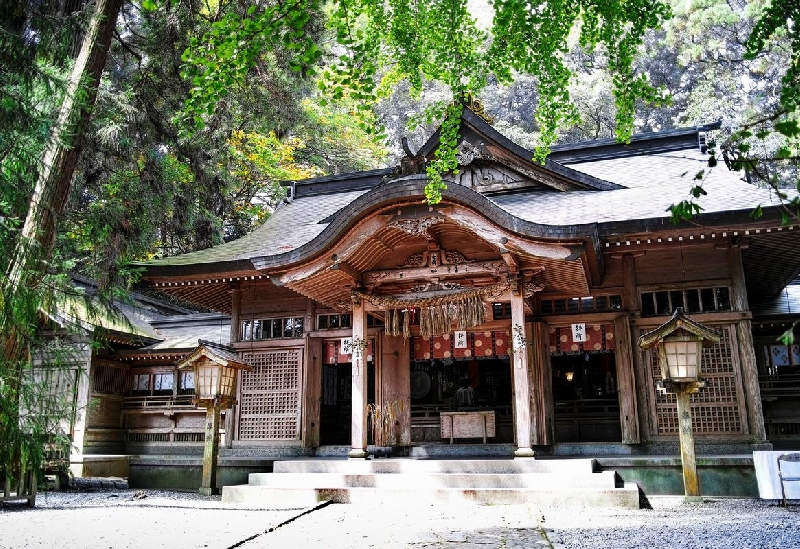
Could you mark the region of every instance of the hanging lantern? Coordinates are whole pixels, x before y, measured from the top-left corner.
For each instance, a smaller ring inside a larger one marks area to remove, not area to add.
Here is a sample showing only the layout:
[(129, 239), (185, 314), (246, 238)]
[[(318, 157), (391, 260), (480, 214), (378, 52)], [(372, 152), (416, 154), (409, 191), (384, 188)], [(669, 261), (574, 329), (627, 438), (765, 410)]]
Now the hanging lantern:
[(639, 340), (639, 344), (642, 349), (656, 347), (663, 385), (668, 389), (670, 385), (678, 383), (701, 383), (701, 366), (702, 348), (713, 346), (719, 342), (720, 336), (709, 328), (693, 321), (683, 314), (683, 308), (677, 308), (672, 317), (664, 324), (652, 331), (642, 335)]
[(237, 374), (239, 370), (252, 370), (252, 367), (244, 363), (235, 353), (232, 348), (202, 340), (199, 340), (199, 345), (194, 351), (182, 359), (177, 365), (179, 369), (193, 368), (195, 383), (195, 404), (205, 407), (218, 403), (221, 408), (227, 408), (235, 404)]

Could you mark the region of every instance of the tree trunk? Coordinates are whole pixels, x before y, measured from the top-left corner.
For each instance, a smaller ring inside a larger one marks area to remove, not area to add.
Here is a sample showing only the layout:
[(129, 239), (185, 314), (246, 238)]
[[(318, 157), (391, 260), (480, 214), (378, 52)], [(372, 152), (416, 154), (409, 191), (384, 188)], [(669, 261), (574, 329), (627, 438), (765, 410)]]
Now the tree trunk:
[[(41, 168), (30, 202), (26, 219), (3, 285), (4, 296), (9, 300), (21, 285), (32, 289), (41, 280), (46, 268), (45, 260), (52, 249), (58, 220), (69, 195), (74, 170), (95, 101), (117, 19), (123, 0), (96, 0), (95, 12), (90, 19), (79, 54), (72, 71), (58, 117), (42, 157)], [(4, 349), (4, 357), (9, 358), (20, 358), (17, 344), (7, 340), (9, 344)]]
[(14, 306), (10, 302), (25, 303), (32, 298), (47, 269), (47, 261), (54, 243), (57, 223), (69, 195), (76, 162), (81, 149), (82, 138), (88, 126), (122, 0), (97, 0), (65, 92), (59, 115), (42, 156), (41, 168), (29, 205), (25, 221), (2, 285), (3, 320), (2, 325), (2, 351), (3, 365), (13, 386), (7, 388), (6, 395), (12, 408), (5, 414), (0, 425), (0, 441), (13, 445), (6, 455), (10, 462), (2, 464), (8, 474), (15, 464), (21, 467), (21, 449), (19, 440), (9, 440), (9, 435), (18, 429), (20, 383), (25, 365), (29, 363), (30, 328), (34, 325), (36, 307)]

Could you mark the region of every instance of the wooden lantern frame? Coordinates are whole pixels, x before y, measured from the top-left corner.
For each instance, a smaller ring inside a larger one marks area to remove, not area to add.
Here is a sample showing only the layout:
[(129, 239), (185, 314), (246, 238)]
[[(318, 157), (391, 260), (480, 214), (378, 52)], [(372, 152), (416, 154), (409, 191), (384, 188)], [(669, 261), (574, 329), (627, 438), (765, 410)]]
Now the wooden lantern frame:
[(677, 392), (678, 390), (689, 389), (693, 392), (704, 386), (701, 369), (702, 349), (719, 343), (720, 335), (713, 330), (692, 320), (685, 315), (682, 308), (677, 308), (669, 320), (654, 330), (642, 335), (639, 340), (639, 344), (642, 349), (656, 348), (661, 377), (661, 386), (668, 392)]
[(710, 347), (719, 343), (721, 336), (709, 328), (691, 320), (684, 313), (682, 308), (678, 308), (669, 320), (656, 329), (641, 336), (638, 343), (642, 349), (656, 348), (662, 377), (659, 388), (676, 395), (677, 412), (679, 424), (679, 442), (686, 501), (702, 501), (696, 463), (690, 400), (690, 393), (696, 393), (705, 385), (701, 378), (701, 356), (703, 347)]
[(217, 494), (216, 479), (216, 470), (218, 453), (220, 410), (229, 408), (236, 403), (237, 375), (239, 370), (249, 371), (254, 369), (238, 357), (233, 348), (199, 339), (197, 348), (179, 361), (176, 366), (181, 370), (192, 368), (195, 375), (195, 405), (206, 408), (206, 418), (202, 476), (199, 492), (204, 495)]

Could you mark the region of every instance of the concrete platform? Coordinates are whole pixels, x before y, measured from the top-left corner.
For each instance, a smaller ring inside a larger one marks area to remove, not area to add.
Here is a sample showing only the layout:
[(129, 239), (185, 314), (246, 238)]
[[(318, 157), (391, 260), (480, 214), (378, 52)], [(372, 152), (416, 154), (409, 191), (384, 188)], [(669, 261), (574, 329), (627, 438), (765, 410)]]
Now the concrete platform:
[[(605, 451), (588, 454), (589, 445), (585, 445), (586, 454), (569, 456), (545, 455), (537, 449), (536, 459), (511, 459), (512, 449), (507, 445), (490, 445), (486, 448), (472, 444), (428, 444), (398, 449), (389, 459), (347, 460), (348, 446), (327, 446), (314, 449), (309, 453), (287, 455), (289, 448), (281, 449), (282, 456), (274, 448), (261, 447), (225, 449), (219, 457), (218, 486), (246, 484), (250, 473), (272, 473), (274, 463), (280, 463), (279, 468), (291, 463), (307, 472), (325, 472), (314, 468), (313, 463), (321, 459), (356, 465), (341, 465), (340, 473), (357, 474), (368, 472), (402, 472), (406, 462), (428, 463), (416, 466), (418, 471), (426, 467), (428, 473), (458, 473), (469, 467), (469, 472), (486, 473), (515, 473), (557, 471), (560, 463), (583, 463), (584, 470), (615, 471), (623, 482), (637, 483), (647, 495), (683, 495), (680, 457), (676, 454), (629, 454), (611, 455)], [(129, 460), (131, 486), (137, 488), (158, 488), (196, 490), (199, 485), (202, 457), (198, 448), (195, 455), (161, 453), (119, 456)], [(709, 496), (732, 497), (759, 497), (752, 453), (743, 452), (726, 454), (698, 454), (697, 461), (702, 493)], [(498, 465), (487, 465), (484, 470), (476, 471), (470, 461), (514, 464), (533, 463), (537, 465), (507, 465), (516, 469), (505, 471), (490, 468)]]
[(595, 464), (591, 459), (559, 460), (514, 460), (504, 459), (482, 460), (419, 460), (407, 458), (382, 460), (308, 459), (275, 461), (272, 474), (250, 474), (248, 485), (223, 486), (222, 501), (257, 506), (304, 507), (326, 500), (340, 503), (371, 502), (406, 500), (411, 504), (426, 502), (447, 502), (464, 501), (489, 504), (514, 504), (534, 502), (538, 504), (596, 507), (618, 506), (636, 508), (640, 507), (640, 491), (636, 484), (623, 482), (614, 472), (594, 472)]

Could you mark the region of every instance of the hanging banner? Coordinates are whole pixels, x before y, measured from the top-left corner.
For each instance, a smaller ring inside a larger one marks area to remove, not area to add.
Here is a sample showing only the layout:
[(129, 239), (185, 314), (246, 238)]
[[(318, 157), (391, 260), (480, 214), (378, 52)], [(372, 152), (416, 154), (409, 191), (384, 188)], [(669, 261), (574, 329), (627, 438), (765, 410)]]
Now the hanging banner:
[(586, 329), (584, 330), (585, 338), (583, 341), (577, 341), (573, 339), (574, 333), (571, 327), (550, 327), (550, 352), (558, 354), (582, 353), (587, 351), (592, 352), (604, 352), (614, 350), (614, 336), (612, 324), (585, 324)]
[(571, 325), (572, 331), (572, 340), (579, 343), (586, 342), (588, 338), (587, 337), (586, 327), (585, 323), (574, 323)]
[[(352, 360), (352, 350), (353, 352), (352, 338), (343, 338), (334, 340), (325, 340), (323, 344), (323, 364), (332, 365), (340, 363), (350, 363)], [(374, 349), (373, 340), (370, 338), (366, 350), (366, 358), (367, 362), (373, 361)], [(351, 341), (345, 346), (344, 342), (347, 340)]]

